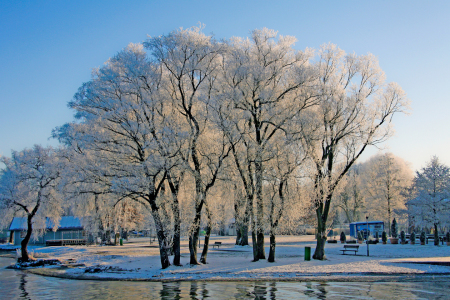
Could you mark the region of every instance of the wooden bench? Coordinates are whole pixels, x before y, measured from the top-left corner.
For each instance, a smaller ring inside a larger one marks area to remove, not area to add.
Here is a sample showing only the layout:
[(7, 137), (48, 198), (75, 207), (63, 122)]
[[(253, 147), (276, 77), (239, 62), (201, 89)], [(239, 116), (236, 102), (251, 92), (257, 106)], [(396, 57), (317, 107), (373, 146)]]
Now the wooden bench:
[(212, 244), (213, 249), (215, 247), (219, 248), (221, 246), (222, 242), (214, 242), (216, 243)]
[(346, 251), (353, 251), (355, 255), (356, 255), (356, 254), (359, 249), (359, 245), (344, 245), (344, 249), (339, 250), (343, 252), (342, 254), (345, 255), (346, 253)]

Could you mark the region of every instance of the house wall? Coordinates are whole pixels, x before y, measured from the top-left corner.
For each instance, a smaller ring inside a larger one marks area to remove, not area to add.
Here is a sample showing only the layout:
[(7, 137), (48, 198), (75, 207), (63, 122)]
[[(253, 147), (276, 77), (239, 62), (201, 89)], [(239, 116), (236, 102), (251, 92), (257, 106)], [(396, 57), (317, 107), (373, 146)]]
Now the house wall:
[[(46, 241), (51, 240), (74, 239), (84, 239), (82, 230), (57, 230), (56, 232), (52, 231), (48, 231), (42, 236), (41, 236), (36, 240), (33, 239), (33, 236), (30, 240), (29, 245), (45, 245)], [(13, 231), (14, 237), (13, 236), (14, 241), (14, 245), (20, 245), (27, 231), (22, 231), (16, 230), (18, 231)]]
[[(20, 246), (23, 239), (24, 239), (26, 232), (27, 231), (25, 231), (16, 230), (12, 232), (14, 241), (14, 245)], [(34, 238), (32, 236), (29, 243), (30, 245), (34, 245), (45, 244), (45, 240), (44, 242), (43, 237), (40, 237), (36, 240), (32, 239)]]

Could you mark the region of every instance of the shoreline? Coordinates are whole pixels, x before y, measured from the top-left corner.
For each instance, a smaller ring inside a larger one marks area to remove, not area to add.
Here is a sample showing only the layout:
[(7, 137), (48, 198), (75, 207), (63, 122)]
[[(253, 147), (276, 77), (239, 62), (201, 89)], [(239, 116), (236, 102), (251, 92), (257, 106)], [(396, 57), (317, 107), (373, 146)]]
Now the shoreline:
[[(281, 236), (277, 244), (276, 261), (272, 263), (262, 260), (252, 262), (252, 246), (234, 246), (232, 237), (217, 237), (211, 241), (222, 241), (221, 249), (210, 249), (207, 264), (189, 265), (189, 250), (186, 243), (182, 244), (181, 266), (171, 266), (165, 269), (161, 269), (159, 250), (154, 244), (150, 246), (145, 238), (133, 240), (121, 246), (76, 246), (28, 247), (35, 258), (62, 260), (62, 265), (23, 269), (23, 271), (38, 275), (76, 280), (168, 282), (191, 281), (294, 281), (298, 282), (313, 281), (357, 282), (394, 281), (422, 281), (426, 278), (442, 277), (447, 279), (450, 275), (450, 247), (429, 245), (370, 245), (371, 256), (365, 256), (367, 245), (360, 245), (358, 255), (342, 255), (342, 244), (326, 244), (326, 260), (305, 260), (305, 247), (310, 247), (314, 252), (315, 242), (312, 236)], [(15, 259), (14, 249), (10, 252), (0, 251), (0, 257)]]
[(447, 281), (450, 276), (450, 272), (446, 273), (425, 273), (421, 274), (399, 273), (368, 273), (330, 274), (303, 275), (292, 277), (269, 276), (265, 277), (230, 277), (190, 278), (129, 278), (107, 277), (101, 277), (90, 275), (78, 275), (62, 274), (47, 268), (37, 268), (33, 269), (27, 269), (22, 271), (36, 275), (50, 277), (65, 279), (85, 281), (117, 281), (140, 282), (189, 282), (193, 281), (224, 282), (265, 282), (269, 281), (286, 282), (394, 282), (398, 281), (407, 282), (423, 281), (423, 278), (430, 277), (434, 278), (441, 277)]

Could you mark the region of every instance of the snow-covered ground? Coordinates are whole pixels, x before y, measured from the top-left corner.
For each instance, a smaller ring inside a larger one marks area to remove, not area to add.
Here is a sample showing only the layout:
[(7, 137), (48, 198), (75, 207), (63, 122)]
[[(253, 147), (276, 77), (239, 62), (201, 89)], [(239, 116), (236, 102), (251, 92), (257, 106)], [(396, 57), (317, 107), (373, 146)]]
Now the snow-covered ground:
[[(346, 276), (397, 275), (437, 274), (450, 274), (450, 246), (418, 245), (399, 245), (384, 244), (369, 245), (370, 256), (367, 257), (367, 244), (360, 245), (357, 255), (341, 255), (342, 244), (326, 244), (326, 260), (322, 261), (312, 260), (304, 261), (305, 247), (311, 247), (311, 256), (314, 251), (315, 245), (314, 236), (277, 236), (276, 263), (270, 263), (265, 260), (252, 262), (252, 248), (248, 246), (235, 246), (233, 237), (212, 237), (211, 243), (221, 240), (222, 246), (218, 249), (210, 249), (207, 259), (207, 264), (189, 266), (189, 254), (186, 240), (182, 244), (182, 267), (174, 266), (162, 270), (156, 242), (151, 245), (148, 240), (143, 238), (131, 240), (122, 246), (101, 246), (29, 247), (36, 257), (55, 258), (62, 260), (74, 259), (76, 263), (60, 266), (50, 266), (31, 270), (32, 272), (47, 275), (83, 279), (153, 280), (259, 280), (281, 279), (288, 280), (299, 280), (306, 277), (310, 279), (316, 276)], [(203, 249), (199, 247), (199, 256)], [(266, 257), (269, 251), (267, 244)]]

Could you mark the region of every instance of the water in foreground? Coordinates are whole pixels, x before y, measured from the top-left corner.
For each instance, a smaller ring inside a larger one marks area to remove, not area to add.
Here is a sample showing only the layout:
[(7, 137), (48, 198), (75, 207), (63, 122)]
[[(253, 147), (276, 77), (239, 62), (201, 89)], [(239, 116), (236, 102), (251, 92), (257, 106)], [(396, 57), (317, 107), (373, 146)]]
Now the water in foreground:
[(0, 299), (142, 299), (239, 299), (448, 299), (450, 284), (448, 276), (437, 276), (413, 277), (401, 282), (389, 281), (367, 282), (276, 282), (272, 281), (262, 282), (243, 281), (239, 282), (189, 281), (179, 282), (166, 282), (94, 281), (83, 281), (45, 277), (14, 270), (4, 269), (14, 261), (8, 258), (0, 258)]

